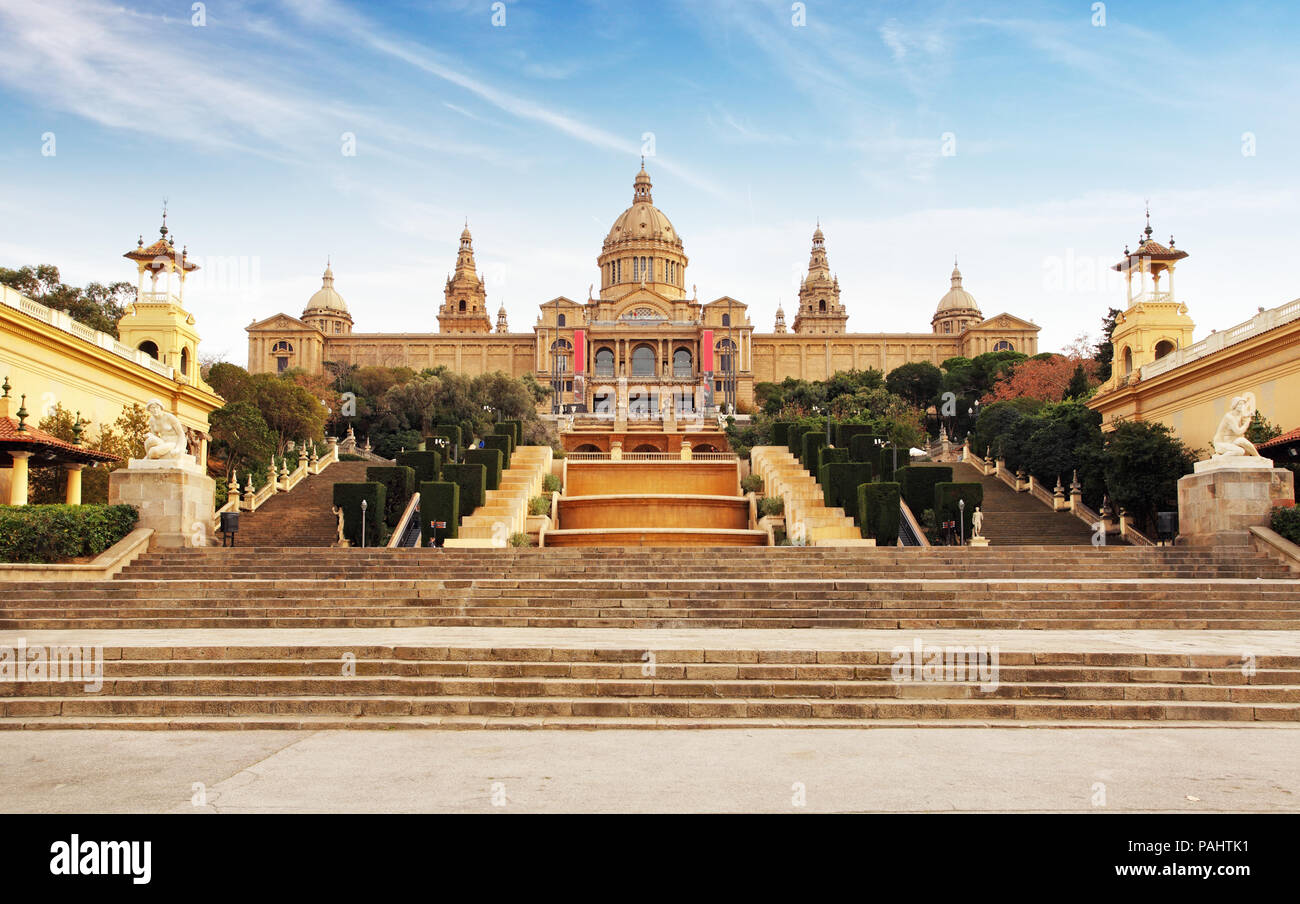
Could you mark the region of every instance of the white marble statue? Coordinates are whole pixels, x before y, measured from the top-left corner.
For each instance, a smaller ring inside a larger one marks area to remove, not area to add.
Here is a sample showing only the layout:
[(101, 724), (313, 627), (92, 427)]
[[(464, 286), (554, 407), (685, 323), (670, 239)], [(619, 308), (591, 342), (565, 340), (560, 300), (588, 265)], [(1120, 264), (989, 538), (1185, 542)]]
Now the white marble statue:
[(1261, 457), (1255, 446), (1246, 438), (1245, 434), (1252, 420), (1256, 408), (1253, 394), (1246, 393), (1232, 399), (1228, 410), (1221, 420), (1212, 441), (1215, 459), (1240, 456)]
[(983, 517), (981, 509), (977, 506), (972, 516), (972, 524), (973, 530), (972, 537), (977, 538), (982, 536), (982, 529)]
[(176, 416), (165, 410), (157, 399), (148, 401), (146, 409), (149, 415), (149, 429), (144, 442), (145, 458), (153, 460), (180, 459), (188, 450), (185, 428)]

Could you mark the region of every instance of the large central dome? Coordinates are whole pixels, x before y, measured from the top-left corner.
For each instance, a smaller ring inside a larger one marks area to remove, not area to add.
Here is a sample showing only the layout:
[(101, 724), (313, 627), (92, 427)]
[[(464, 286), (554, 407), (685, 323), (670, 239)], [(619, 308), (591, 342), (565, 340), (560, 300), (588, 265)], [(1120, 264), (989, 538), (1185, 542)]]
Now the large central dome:
[(651, 180), (643, 165), (635, 178), (633, 204), (616, 219), (602, 246), (607, 249), (613, 244), (631, 240), (654, 240), (667, 242), (679, 248), (683, 245), (667, 216), (652, 203)]
[(615, 221), (605, 239), (597, 261), (601, 269), (601, 298), (607, 300), (622, 298), (644, 286), (664, 298), (680, 299), (685, 297), (685, 269), (688, 263), (682, 241), (669, 220), (652, 202), (651, 181), (643, 163), (634, 180), (633, 203)]

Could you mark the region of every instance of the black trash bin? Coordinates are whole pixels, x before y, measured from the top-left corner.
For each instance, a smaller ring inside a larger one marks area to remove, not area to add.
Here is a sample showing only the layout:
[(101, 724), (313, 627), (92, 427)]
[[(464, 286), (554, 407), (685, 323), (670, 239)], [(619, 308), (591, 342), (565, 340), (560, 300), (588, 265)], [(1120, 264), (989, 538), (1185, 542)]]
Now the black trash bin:
[(230, 546), (235, 545), (235, 535), (239, 528), (239, 512), (235, 511), (229, 511), (220, 513), (220, 530), (222, 534), (222, 545), (226, 547), (228, 539)]

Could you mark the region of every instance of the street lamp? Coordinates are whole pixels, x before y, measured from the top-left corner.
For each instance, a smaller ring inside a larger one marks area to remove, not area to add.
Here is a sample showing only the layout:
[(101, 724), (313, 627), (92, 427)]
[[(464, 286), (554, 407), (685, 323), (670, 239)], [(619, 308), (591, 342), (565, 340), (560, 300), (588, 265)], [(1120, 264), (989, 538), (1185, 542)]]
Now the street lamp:
[(964, 545), (964, 513), (965, 503), (964, 499), (958, 499), (959, 513), (959, 522), (960, 540), (959, 545)]
[(361, 504), (362, 517), (361, 530), (361, 546), (364, 548), (366, 544), (365, 542), (366, 520), (366, 514), (368, 507), (368, 503), (366, 499), (362, 499)]

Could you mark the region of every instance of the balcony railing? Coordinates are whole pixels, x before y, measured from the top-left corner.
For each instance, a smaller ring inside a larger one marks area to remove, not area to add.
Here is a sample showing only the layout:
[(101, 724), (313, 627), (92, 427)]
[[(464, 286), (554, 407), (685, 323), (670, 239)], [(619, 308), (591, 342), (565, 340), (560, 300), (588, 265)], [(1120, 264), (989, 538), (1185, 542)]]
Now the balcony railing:
[(1300, 318), (1300, 298), (1278, 307), (1261, 312), (1249, 320), (1212, 334), (1204, 340), (1174, 351), (1158, 360), (1145, 365), (1139, 369), (1141, 379), (1145, 380), (1165, 373), (1175, 368), (1215, 353), (1226, 347), (1251, 338)]
[(168, 379), (174, 379), (174, 369), (169, 365), (163, 364), (144, 352), (123, 344), (110, 334), (95, 330), (71, 318), (68, 314), (47, 307), (6, 286), (0, 285), (0, 301), (7, 306), (101, 348), (144, 367)]

